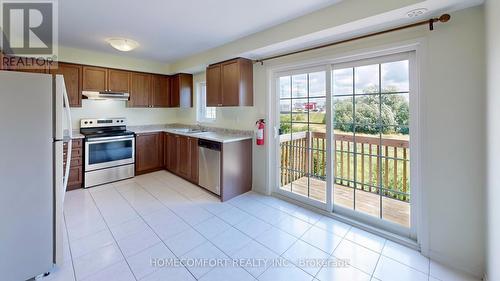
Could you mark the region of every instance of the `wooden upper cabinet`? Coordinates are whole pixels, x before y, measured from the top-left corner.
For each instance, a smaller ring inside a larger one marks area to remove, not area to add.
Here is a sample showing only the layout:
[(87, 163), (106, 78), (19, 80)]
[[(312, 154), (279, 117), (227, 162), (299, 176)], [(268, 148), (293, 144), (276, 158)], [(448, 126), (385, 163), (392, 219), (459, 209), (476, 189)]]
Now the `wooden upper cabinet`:
[(180, 107), (179, 85), (179, 83), (178, 79), (174, 76), (172, 76), (170, 82), (170, 94), (171, 92), (170, 101), (170, 107)]
[(171, 93), (170, 104), (171, 107), (193, 107), (193, 78), (192, 74), (186, 74), (182, 73), (180, 74), (176, 74), (171, 77), (171, 87), (170, 95)]
[(207, 69), (207, 105), (214, 106), (253, 106), (253, 62), (250, 60), (242, 58), (235, 59), (216, 64), (210, 65)]
[(209, 66), (206, 70), (206, 102), (207, 106), (213, 107), (222, 106), (222, 101), (221, 78), (221, 67), (220, 63), (215, 65)]
[(130, 99), (128, 103), (128, 107), (150, 107), (151, 101), (150, 103), (151, 97), (151, 85), (152, 87), (151, 79), (152, 75), (143, 73), (131, 73), (130, 84)]
[(97, 67), (83, 66), (82, 73), (83, 71), (82, 88), (83, 91), (92, 91), (103, 92), (108, 90), (107, 80), (108, 72), (106, 68)]
[(170, 107), (170, 78), (165, 75), (152, 75), (152, 107)]
[(64, 63), (58, 63), (58, 67), (50, 70), (53, 75), (58, 74), (63, 75), (68, 96), (70, 105), (70, 107), (82, 107), (81, 83), (82, 79), (82, 69), (81, 65), (72, 64)]
[(240, 105), (240, 74), (238, 61), (230, 61), (222, 64), (221, 69), (222, 77), (222, 105), (227, 106), (236, 106)]
[(87, 66), (83, 66), (82, 91), (90, 91), (103, 92), (108, 91), (113, 92), (128, 93), (130, 90), (130, 85), (131, 75), (129, 71), (122, 70), (110, 69), (98, 67)]
[(130, 85), (130, 72), (126, 71), (112, 69), (108, 69), (108, 75), (107, 73), (108, 81), (108, 89), (106, 90), (113, 92), (125, 93), (129, 93)]

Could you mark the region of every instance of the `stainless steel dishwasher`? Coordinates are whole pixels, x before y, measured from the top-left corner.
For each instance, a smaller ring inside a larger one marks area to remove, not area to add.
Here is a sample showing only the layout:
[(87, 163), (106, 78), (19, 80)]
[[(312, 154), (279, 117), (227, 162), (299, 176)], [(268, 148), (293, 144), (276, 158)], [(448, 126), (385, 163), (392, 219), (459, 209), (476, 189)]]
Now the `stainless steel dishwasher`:
[(200, 139), (198, 140), (199, 152), (199, 185), (216, 194), (220, 196), (220, 192), (221, 152), (221, 143), (207, 140)]

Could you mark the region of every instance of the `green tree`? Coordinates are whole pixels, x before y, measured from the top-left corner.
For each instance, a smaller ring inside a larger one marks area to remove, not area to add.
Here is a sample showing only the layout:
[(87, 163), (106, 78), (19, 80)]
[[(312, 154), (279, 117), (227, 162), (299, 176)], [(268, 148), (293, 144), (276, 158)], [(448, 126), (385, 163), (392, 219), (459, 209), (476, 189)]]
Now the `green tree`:
[[(381, 95), (355, 96), (355, 109), (351, 99), (345, 99), (335, 102), (333, 115), (334, 129), (346, 132), (353, 132), (353, 123), (356, 124), (356, 132), (370, 134), (379, 134), (379, 125), (382, 125), (381, 133), (388, 134), (392, 134), (396, 133), (403, 134), (409, 134), (409, 105), (408, 101), (404, 96), (395, 94), (385, 94)], [(289, 133), (293, 130), (290, 124), (290, 117), (282, 117), (281, 129), (282, 133)], [(378, 92), (378, 87), (365, 88), (365, 93), (371, 93)], [(397, 88), (389, 87), (381, 90), (385, 93), (397, 92)], [(304, 116), (299, 114), (295, 117), (295, 121), (305, 121)], [(323, 117), (319, 116), (322, 123), (326, 125), (326, 113)], [(294, 127), (294, 131), (301, 131), (306, 127)]]

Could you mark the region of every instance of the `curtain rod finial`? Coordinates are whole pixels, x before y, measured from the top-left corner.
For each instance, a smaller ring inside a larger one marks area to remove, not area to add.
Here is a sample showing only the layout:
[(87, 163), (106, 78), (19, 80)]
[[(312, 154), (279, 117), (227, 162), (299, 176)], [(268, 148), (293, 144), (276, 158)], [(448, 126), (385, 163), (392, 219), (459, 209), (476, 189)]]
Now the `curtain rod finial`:
[(439, 21), (445, 23), (443, 22), (448, 22), (450, 20), (451, 16), (448, 14), (444, 14), (439, 17)]

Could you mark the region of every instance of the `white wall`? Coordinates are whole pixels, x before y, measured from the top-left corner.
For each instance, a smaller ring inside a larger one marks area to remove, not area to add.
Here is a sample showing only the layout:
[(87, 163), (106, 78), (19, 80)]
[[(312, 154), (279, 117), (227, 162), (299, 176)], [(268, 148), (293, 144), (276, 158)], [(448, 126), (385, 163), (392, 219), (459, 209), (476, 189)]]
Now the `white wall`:
[(126, 108), (126, 101), (98, 100), (82, 100), (82, 108), (71, 108), (72, 119), (74, 128), (78, 130), (80, 123), (80, 119), (85, 118), (96, 118), (119, 117), (126, 117), (129, 125), (152, 125), (170, 123), (175, 123), (177, 120), (177, 113), (180, 109), (158, 108)]
[(489, 281), (500, 280), (500, 205), (498, 201), (500, 198), (500, 179), (499, 175), (500, 167), (500, 93), (498, 83), (500, 76), (500, 31), (499, 33), (500, 19), (497, 13), (500, 9), (500, 1), (496, 0), (486, 0), (486, 14), (487, 44), (486, 48), (487, 52), (487, 64), (488, 68), (487, 77), (488, 81), (487, 96), (488, 111), (487, 112), (487, 124), (488, 140), (487, 144), (488, 152), (488, 175), (487, 192), (486, 196), (487, 200), (487, 225), (488, 229), (487, 238), (487, 277)]
[(423, 71), (424, 95), (422, 113), (425, 118), (423, 129), (422, 187), (426, 189), (426, 198), (428, 203), (430, 256), (459, 268), (469, 271), (481, 278), (484, 271), (484, 245), (485, 225), (484, 216), (485, 156), (485, 94), (484, 15), (483, 6), (452, 14), (452, 21), (427, 36), (429, 45), (428, 54), (428, 65)]
[[(256, 119), (265, 116), (269, 92), (267, 74), (268, 69), (275, 66), (330, 55), (334, 57), (346, 52), (368, 48), (415, 39), (424, 38), (427, 58), (421, 72), (422, 76), (421, 107), (420, 111), (422, 140), (421, 147), (422, 178), (421, 187), (423, 191), (428, 215), (425, 220), (429, 228), (428, 235), (429, 255), (434, 259), (481, 277), (484, 269), (484, 203), (483, 198), (485, 172), (485, 128), (484, 123), (485, 101), (484, 15), (482, 6), (453, 13), (449, 24), (436, 25), (436, 31), (430, 32), (424, 27), (391, 34), (327, 49), (267, 62), (262, 66), (254, 65), (254, 108), (245, 108), (217, 109), (218, 119), (215, 125), (236, 128), (252, 128)], [(271, 189), (265, 181), (268, 173), (266, 148), (254, 146), (254, 190), (266, 193)], [(183, 122), (195, 122), (195, 112), (184, 112)], [(203, 80), (205, 73), (201, 73), (195, 80)]]

